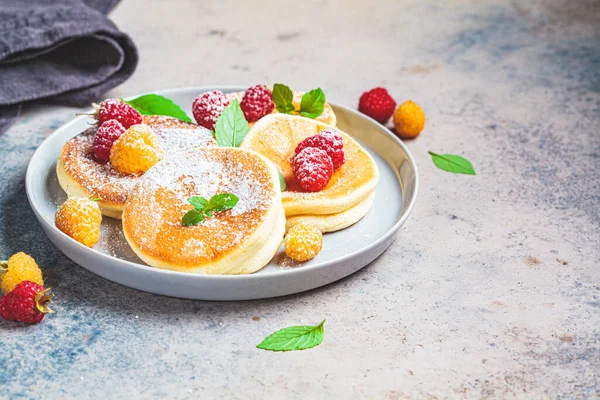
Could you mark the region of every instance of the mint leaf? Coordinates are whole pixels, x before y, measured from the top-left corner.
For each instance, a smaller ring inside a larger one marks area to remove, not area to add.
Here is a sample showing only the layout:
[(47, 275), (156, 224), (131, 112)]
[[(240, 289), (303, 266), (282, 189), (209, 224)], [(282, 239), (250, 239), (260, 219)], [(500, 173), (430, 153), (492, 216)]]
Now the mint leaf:
[(225, 147), (239, 147), (242, 141), (246, 135), (249, 129), (248, 124), (240, 107), (238, 99), (234, 99), (223, 111), (218, 118), (215, 124), (215, 136), (218, 146)]
[(214, 217), (214, 212), (220, 212), (228, 210), (234, 207), (240, 199), (236, 195), (228, 193), (219, 194), (212, 196), (210, 200), (206, 200), (204, 197), (196, 196), (188, 197), (188, 201), (194, 208), (185, 214), (182, 219), (182, 226), (191, 226), (196, 225), (203, 221), (207, 217), (211, 218)]
[(186, 226), (191, 226), (196, 225), (203, 221), (204, 219), (204, 215), (201, 210), (193, 209), (192, 209), (185, 214), (182, 219), (182, 225), (188, 227)]
[(234, 207), (240, 199), (236, 195), (229, 193), (225, 193), (223, 194), (219, 194), (212, 196), (208, 203), (207, 212), (220, 212), (228, 210)]
[(187, 199), (190, 204), (196, 209), (200, 211), (204, 209), (208, 206), (208, 202), (204, 197), (196, 196), (192, 196)]
[(192, 121), (187, 115), (179, 106), (169, 99), (159, 95), (153, 94), (148, 94), (136, 98), (132, 100), (120, 100), (131, 106), (144, 115), (161, 115), (173, 117), (183, 121), (191, 123)]
[(282, 192), (286, 190), (287, 186), (285, 178), (281, 173), (280, 171), (279, 173), (279, 177), (280, 187)]
[(299, 110), (301, 115), (310, 118), (317, 118), (323, 113), (325, 100), (326, 100), (324, 92), (319, 88), (306, 92), (302, 97), (301, 101), (300, 110)]
[(320, 344), (324, 337), (324, 330), (323, 326), (326, 320), (323, 320), (318, 326), (295, 326), (282, 329), (270, 335), (257, 346), (257, 348), (274, 351), (280, 351), (301, 350), (311, 348)]
[(461, 174), (476, 175), (476, 173), (470, 161), (462, 157), (456, 155), (448, 154), (444, 154), (442, 155), (429, 151), (433, 161), (436, 166), (441, 169), (448, 172)]
[(290, 114), (295, 109), (293, 103), (293, 93), (291, 89), (287, 86), (283, 84), (276, 83), (273, 87), (272, 95), (272, 99), (275, 105), (277, 110), (281, 113)]

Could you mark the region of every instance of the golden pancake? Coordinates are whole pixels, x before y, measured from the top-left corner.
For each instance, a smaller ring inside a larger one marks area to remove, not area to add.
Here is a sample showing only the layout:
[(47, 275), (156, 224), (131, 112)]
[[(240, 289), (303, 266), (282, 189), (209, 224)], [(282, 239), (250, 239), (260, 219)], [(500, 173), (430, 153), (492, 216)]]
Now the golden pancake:
[(271, 114), (258, 121), (250, 130), (242, 143), (241, 148), (257, 151), (276, 164), (279, 170), (286, 179), (287, 189), (281, 194), (286, 216), (334, 214), (343, 212), (364, 200), (375, 190), (379, 177), (379, 173), (376, 163), (366, 150), (347, 134), (335, 128), (342, 137), (346, 162), (334, 172), (329, 184), (322, 190), (318, 192), (304, 192), (294, 177), (291, 161), (294, 157), (297, 144), (306, 138), (333, 127), (319, 121), (298, 116), (292, 116), (284, 114)]
[[(112, 168), (109, 162), (103, 163), (96, 161), (93, 155), (93, 142), (96, 128), (90, 128), (68, 141), (63, 148), (57, 162), (57, 174), (60, 185), (69, 196), (78, 196), (100, 198), (99, 205), (104, 215), (119, 219), (128, 194), (139, 179), (141, 175), (123, 175)], [(149, 125), (156, 135), (160, 145), (166, 155), (199, 146), (215, 146), (216, 143), (210, 131), (197, 125), (184, 122), (174, 118), (163, 116), (153, 116), (143, 115), (143, 123)]]
[[(255, 152), (230, 147), (204, 147), (171, 155), (158, 163), (144, 174), (130, 193), (124, 208), (122, 221), (125, 238), (138, 256), (151, 266), (179, 271), (210, 274), (251, 273), (261, 268), (269, 262), (281, 244), (285, 228), (285, 221), (277, 169), (266, 158)], [(192, 207), (186, 199), (191, 196), (201, 196), (207, 199), (218, 193), (232, 193), (240, 198), (235, 208), (217, 213), (194, 226), (182, 226), (182, 218)]]
[[(325, 101), (323, 113), (315, 119), (333, 126), (337, 125), (336, 124), (337, 120), (334, 112), (330, 105)], [(245, 93), (245, 91), (238, 92), (226, 93), (227, 98), (231, 101), (236, 98), (241, 102), (242, 99)], [(293, 91), (294, 95), (293, 103), (295, 108), (299, 109), (303, 92)], [(257, 122), (249, 122), (249, 126), (251, 127)], [(278, 113), (277, 109), (273, 109), (272, 113)]]

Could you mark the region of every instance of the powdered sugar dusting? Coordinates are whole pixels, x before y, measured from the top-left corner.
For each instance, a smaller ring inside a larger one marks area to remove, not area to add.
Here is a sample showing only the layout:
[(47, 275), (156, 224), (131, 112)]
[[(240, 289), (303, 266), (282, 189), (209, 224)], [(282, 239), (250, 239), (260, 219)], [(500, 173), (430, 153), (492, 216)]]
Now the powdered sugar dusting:
[[(113, 168), (109, 162), (103, 163), (96, 160), (93, 155), (93, 142), (96, 128), (90, 128), (69, 141), (63, 149), (62, 156), (66, 173), (73, 179), (91, 196), (102, 198), (103, 202), (121, 204), (125, 202), (129, 193), (139, 179), (140, 174), (129, 175), (121, 174)], [(166, 155), (202, 146), (214, 146), (216, 143), (210, 131), (202, 127), (165, 116), (143, 116), (143, 122), (149, 125), (157, 137), (158, 143)]]
[(333, 174), (333, 166), (332, 161), (326, 151), (319, 148), (311, 147), (306, 147), (296, 155), (293, 161), (295, 177), (303, 188), (309, 191), (314, 192), (321, 190), (327, 185)]
[(124, 175), (113, 169), (109, 162), (103, 163), (96, 161), (93, 155), (93, 144), (95, 128), (90, 128), (69, 141), (63, 149), (62, 155), (63, 159), (65, 172), (81, 186), (86, 191), (89, 196), (100, 197), (104, 202), (115, 203), (121, 203), (126, 200), (126, 196), (133, 187), (137, 181), (138, 175)]
[[(216, 258), (238, 245), (263, 222), (268, 210), (273, 206), (274, 187), (272, 175), (267, 165), (250, 152), (216, 147), (212, 148), (200, 148), (174, 154), (164, 159), (147, 172), (132, 191), (124, 211), (124, 224), (132, 240), (144, 251), (157, 257), (196, 265)], [(233, 193), (240, 199), (233, 209), (218, 213), (195, 226), (183, 227), (181, 221), (184, 214), (192, 208), (187, 199), (191, 196), (200, 196), (209, 199), (218, 193)]]
[(166, 154), (184, 150), (188, 150), (196, 147), (215, 146), (216, 142), (211, 131), (201, 126), (187, 123), (165, 116), (144, 116), (144, 122), (150, 126), (157, 137), (160, 146)]
[(214, 91), (206, 92), (199, 95), (192, 103), (192, 109), (193, 115), (198, 124), (212, 130), (219, 116), (223, 111), (225, 107), (229, 104), (229, 100), (223, 92), (216, 90)]

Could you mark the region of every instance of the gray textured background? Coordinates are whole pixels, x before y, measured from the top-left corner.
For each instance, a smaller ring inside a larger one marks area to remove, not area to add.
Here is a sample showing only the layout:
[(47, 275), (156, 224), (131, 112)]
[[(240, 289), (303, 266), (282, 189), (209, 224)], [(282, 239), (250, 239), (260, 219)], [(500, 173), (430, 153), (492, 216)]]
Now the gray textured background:
[[(352, 106), (364, 90), (382, 84), (399, 100), (412, 99), (422, 105), (429, 120), (421, 137), (408, 143), (420, 167), (422, 185), (415, 211), (390, 248), (379, 260), (355, 275), (327, 287), (291, 297), (252, 302), (218, 303), (179, 300), (138, 292), (96, 277), (62, 256), (45, 237), (26, 201), (23, 182), (27, 163), (38, 144), (78, 110), (40, 105), (27, 108), (19, 122), (0, 138), (0, 255), (26, 250), (42, 263), (48, 284), (55, 288), (57, 313), (35, 327), (0, 321), (0, 397), (17, 398), (131, 398), (135, 397), (206, 398), (324, 398), (356, 399), (451, 398), (584, 398), (600, 397), (600, 2), (596, 0), (474, 1), (277, 1), (231, 2), (126, 0), (114, 10), (113, 19), (139, 46), (142, 61), (135, 75), (111, 95), (118, 96), (179, 86), (284, 82), (300, 90), (321, 85), (331, 100)], [(326, 317), (326, 340), (314, 350), (281, 354), (257, 350), (254, 346), (272, 331), (289, 325), (317, 323)], [(426, 150), (462, 154), (472, 161), (479, 175), (473, 177), (448, 174), (435, 168)]]

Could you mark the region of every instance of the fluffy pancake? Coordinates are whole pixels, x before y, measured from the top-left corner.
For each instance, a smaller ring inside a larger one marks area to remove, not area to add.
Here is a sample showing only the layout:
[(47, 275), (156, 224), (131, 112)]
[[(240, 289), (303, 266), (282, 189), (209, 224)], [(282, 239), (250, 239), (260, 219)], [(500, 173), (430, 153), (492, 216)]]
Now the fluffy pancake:
[[(315, 119), (333, 126), (337, 125), (336, 124), (337, 120), (334, 112), (330, 105), (325, 101), (323, 113)], [(226, 93), (227, 98), (231, 101), (236, 98), (241, 102), (242, 99), (246, 91), (242, 91), (240, 92), (236, 92)], [(299, 109), (303, 92), (292, 91), (294, 94), (293, 103), (296, 109)], [(251, 122), (249, 125), (251, 127), (257, 122)], [(279, 113), (275, 108), (272, 113)]]
[[(187, 272), (214, 274), (252, 273), (266, 265), (280, 246), (285, 228), (285, 219), (281, 201), (278, 173), (276, 167), (260, 154), (236, 148), (216, 147), (202, 147), (175, 154), (166, 158), (147, 171), (130, 193), (124, 208), (122, 222), (126, 240), (137, 255), (148, 264), (155, 267)], [(218, 213), (195, 226), (184, 227), (181, 222), (184, 214), (192, 208), (186, 199), (190, 196), (201, 196), (207, 199), (218, 193), (232, 193), (239, 197), (239, 201), (233, 209)]]
[(299, 215), (287, 217), (286, 224), (286, 231), (295, 225), (300, 224), (312, 224), (323, 233), (337, 231), (352, 225), (357, 222), (365, 216), (371, 207), (375, 196), (375, 192), (371, 192), (366, 198), (350, 208), (340, 213), (324, 215)]
[[(99, 205), (104, 215), (119, 219), (128, 194), (139, 179), (141, 175), (125, 175), (118, 172), (111, 167), (110, 163), (99, 163), (93, 156), (93, 141), (96, 128), (90, 128), (68, 141), (63, 148), (57, 162), (57, 174), (60, 185), (68, 195), (100, 198)], [(205, 128), (169, 117), (163, 116), (149, 116), (145, 115), (142, 122), (149, 125), (156, 135), (160, 145), (166, 155), (179, 151), (201, 146), (215, 146), (216, 143), (211, 132)]]
[(347, 134), (336, 129), (343, 138), (346, 163), (335, 171), (328, 185), (322, 190), (318, 192), (303, 192), (295, 178), (291, 162), (297, 144), (307, 137), (314, 135), (321, 131), (332, 127), (319, 121), (307, 118), (282, 114), (271, 114), (258, 121), (250, 130), (242, 143), (241, 147), (259, 152), (276, 164), (279, 170), (286, 179), (287, 190), (281, 194), (286, 216), (336, 214), (347, 210), (367, 198), (375, 190), (379, 177), (378, 169), (373, 159), (362, 146)]

